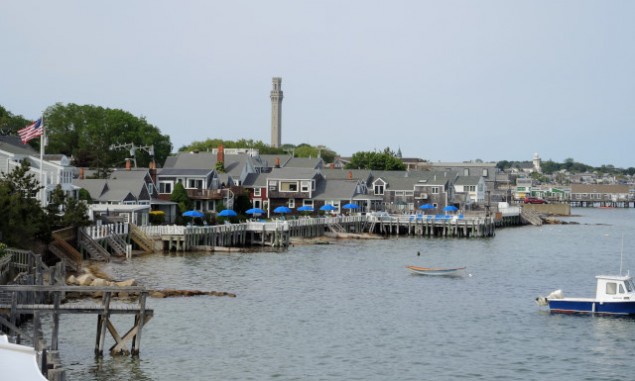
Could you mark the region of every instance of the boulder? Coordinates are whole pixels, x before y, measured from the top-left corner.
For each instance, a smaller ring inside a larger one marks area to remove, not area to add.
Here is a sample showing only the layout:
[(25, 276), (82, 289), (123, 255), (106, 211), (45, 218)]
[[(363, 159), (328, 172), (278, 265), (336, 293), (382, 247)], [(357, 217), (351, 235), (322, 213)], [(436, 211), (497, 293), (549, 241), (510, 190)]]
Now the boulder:
[(82, 274), (76, 278), (77, 282), (78, 285), (85, 286), (91, 285), (92, 283), (95, 279), (91, 274)]

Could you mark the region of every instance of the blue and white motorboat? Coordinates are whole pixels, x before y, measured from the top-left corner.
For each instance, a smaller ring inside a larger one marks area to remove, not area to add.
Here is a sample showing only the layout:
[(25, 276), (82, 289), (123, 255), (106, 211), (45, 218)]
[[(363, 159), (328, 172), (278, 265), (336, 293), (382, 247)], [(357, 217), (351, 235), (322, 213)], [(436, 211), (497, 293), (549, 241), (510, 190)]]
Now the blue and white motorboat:
[(536, 302), (542, 306), (548, 306), (552, 313), (575, 313), (592, 314), (615, 315), (635, 315), (635, 287), (631, 275), (598, 275), (596, 278), (597, 282), (595, 298), (564, 297), (562, 290), (557, 290), (553, 292), (546, 297), (537, 297)]

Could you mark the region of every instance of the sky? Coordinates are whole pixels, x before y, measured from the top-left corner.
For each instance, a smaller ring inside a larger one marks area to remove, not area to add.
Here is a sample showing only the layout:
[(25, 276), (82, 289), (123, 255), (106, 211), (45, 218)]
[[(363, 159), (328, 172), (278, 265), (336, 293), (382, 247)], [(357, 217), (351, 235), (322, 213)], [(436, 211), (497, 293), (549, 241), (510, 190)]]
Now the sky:
[(360, 151), (401, 150), (402, 156), (438, 162), (531, 160), (535, 152), (544, 160), (563, 162), (568, 159), (594, 166), (634, 167), (635, 115), (635, 1), (538, 0), (534, 1), (490, 0), (336, 0), (304, 1), (300, 0), (164, 1), (160, 0), (60, 1), (4, 0), (0, 3), (0, 104), (14, 114), (33, 120), (54, 103), (91, 105), (124, 110), (145, 119), (170, 138), (175, 151), (195, 141), (251, 139), (271, 144), (271, 78), (282, 77), (282, 144), (324, 145), (344, 157)]

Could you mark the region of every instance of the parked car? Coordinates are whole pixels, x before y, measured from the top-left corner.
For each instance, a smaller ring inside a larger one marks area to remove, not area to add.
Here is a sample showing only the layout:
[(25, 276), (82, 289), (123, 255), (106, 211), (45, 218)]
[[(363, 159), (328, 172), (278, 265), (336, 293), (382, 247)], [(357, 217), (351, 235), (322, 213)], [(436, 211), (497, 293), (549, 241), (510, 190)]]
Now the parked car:
[(534, 197), (527, 197), (524, 199), (524, 203), (527, 204), (546, 204), (549, 202), (545, 200), (540, 198)]

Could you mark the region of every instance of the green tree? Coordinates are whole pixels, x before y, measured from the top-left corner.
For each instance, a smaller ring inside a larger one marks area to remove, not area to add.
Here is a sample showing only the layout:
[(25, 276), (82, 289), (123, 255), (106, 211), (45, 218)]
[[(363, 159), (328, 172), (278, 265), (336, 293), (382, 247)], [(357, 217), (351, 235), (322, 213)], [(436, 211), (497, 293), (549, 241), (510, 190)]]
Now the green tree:
[(17, 135), (17, 131), (32, 122), (33, 121), (28, 120), (21, 116), (13, 115), (10, 111), (6, 110), (3, 106), (0, 106), (0, 131), (5, 134), (10, 135)]
[(350, 161), (346, 166), (347, 169), (359, 169), (382, 170), (405, 170), (406, 168), (404, 163), (398, 158), (394, 154), (388, 147), (382, 152), (358, 152), (354, 153)]
[(179, 217), (184, 211), (190, 210), (192, 203), (188, 195), (186, 190), (181, 182), (177, 182), (174, 187), (174, 189), (170, 197), (170, 201), (176, 202), (178, 204), (179, 212)]
[(80, 200), (71, 197), (65, 199), (63, 210), (64, 208), (64, 213), (62, 217), (61, 227), (69, 227), (67, 226), (80, 227), (89, 226), (91, 223), (88, 216), (88, 207), (86, 203)]
[(36, 241), (42, 241), (47, 242), (50, 234), (46, 216), (38, 201), (35, 197), (42, 188), (34, 174), (30, 172), (30, 166), (28, 161), (24, 160), (8, 174), (3, 172), (0, 177), (0, 213), (1, 217), (0, 225), (1, 238), (8, 246), (27, 249), (32, 248)]
[[(101, 176), (107, 175), (106, 169), (118, 166), (123, 166), (125, 159), (131, 157), (130, 147), (115, 149), (113, 145), (121, 145), (132, 144), (136, 147), (154, 147), (154, 159), (159, 163), (163, 163), (173, 149), (169, 136), (160, 134), (159, 129), (148, 123), (144, 117), (137, 117), (123, 110), (105, 108), (91, 105), (63, 104), (59, 103), (45, 110), (45, 123), (49, 140), (48, 151), (61, 153), (74, 158), (76, 166), (102, 169)], [(136, 164), (141, 167), (147, 167), (151, 159), (149, 153), (143, 150), (135, 149)]]

